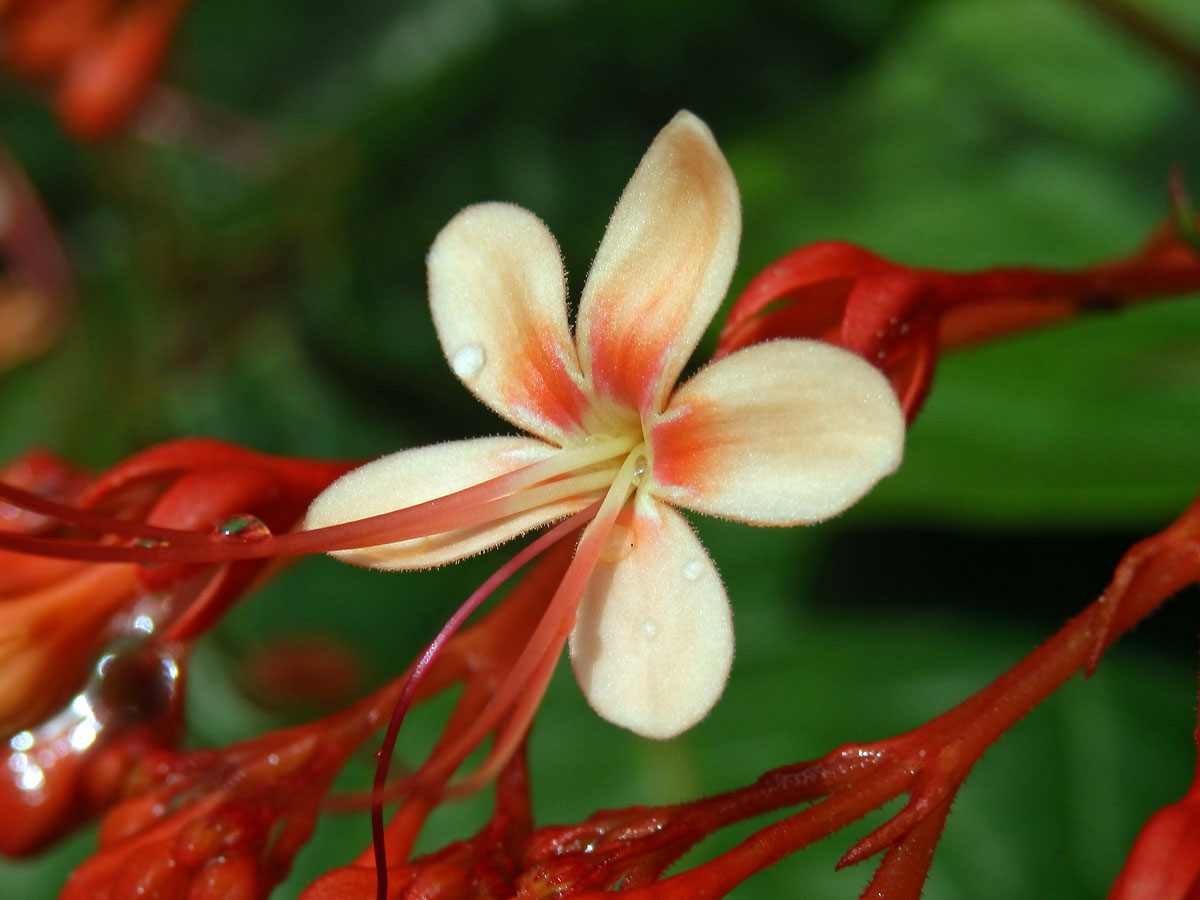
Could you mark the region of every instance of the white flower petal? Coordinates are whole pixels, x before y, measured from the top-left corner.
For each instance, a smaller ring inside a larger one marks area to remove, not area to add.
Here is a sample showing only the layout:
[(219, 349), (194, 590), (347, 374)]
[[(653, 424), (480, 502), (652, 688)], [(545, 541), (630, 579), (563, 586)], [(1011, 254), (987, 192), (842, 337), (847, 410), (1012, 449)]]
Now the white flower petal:
[(587, 404), (581, 389), (582, 376), (568, 326), (564, 277), (558, 246), (545, 226), (534, 214), (507, 204), (489, 203), (468, 207), (453, 218), (437, 237), (427, 258), (432, 316), (442, 348), (453, 371), (478, 398), (513, 424), (558, 444), (566, 435), (579, 432)]
[(765, 525), (791, 525), (817, 521), (839, 513), (861, 498), (878, 480), (898, 468), (902, 455), (906, 424), (897, 399), (885, 376), (857, 355), (819, 341), (780, 340), (745, 348), (704, 368), (674, 393), (665, 412), (649, 430), (654, 465), (648, 488), (658, 497), (694, 511)]
[(734, 177), (706, 125), (687, 111), (677, 114), (651, 144), (620, 199), (598, 251), (581, 298), (576, 339), (582, 365), (596, 394), (645, 413), (658, 411), (726, 293), (735, 264), (740, 233), (740, 201)]
[(676, 511), (641, 495), (627, 533), (619, 530), (609, 544), (617, 556), (626, 548), (624, 558), (599, 563), (589, 580), (570, 639), (570, 654), (575, 674), (588, 701), (603, 718), (645, 737), (665, 739), (683, 732), (702, 719), (720, 697), (729, 674), (733, 652), (732, 620), (725, 590), (710, 558), (686, 521)]
[[(400, 451), (366, 464), (337, 479), (312, 502), (303, 526), (310, 529), (340, 524), (398, 510), (453, 493), (552, 456), (560, 450), (542, 441), (526, 437), (494, 437), (451, 442)], [(482, 551), (582, 508), (593, 499), (568, 499), (493, 520), (482, 518), (478, 525), (391, 543), (332, 552), (335, 557), (348, 562), (379, 569), (412, 569), (438, 566)]]

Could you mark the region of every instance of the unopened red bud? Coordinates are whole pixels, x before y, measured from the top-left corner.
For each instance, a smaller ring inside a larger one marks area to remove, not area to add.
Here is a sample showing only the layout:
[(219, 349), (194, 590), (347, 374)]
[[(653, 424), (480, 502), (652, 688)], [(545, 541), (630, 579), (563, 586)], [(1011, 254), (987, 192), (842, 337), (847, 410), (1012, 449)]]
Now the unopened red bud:
[(257, 867), (253, 858), (247, 855), (234, 855), (214, 859), (205, 865), (193, 878), (187, 900), (255, 900), (260, 896)]
[(13, 16), (6, 29), (4, 44), (5, 60), (12, 68), (33, 79), (48, 79), (56, 76), (94, 33), (114, 4), (116, 0), (43, 0), (36, 4), (27, 4)]
[(78, 137), (96, 139), (111, 137), (125, 127), (141, 106), (154, 82), (163, 60), (176, 14), (168, 5), (159, 4), (128, 14), (111, 28), (93, 35), (85, 46), (75, 56), (60, 82), (56, 100), (56, 110), (65, 128)]
[(425, 866), (402, 895), (405, 900), (467, 900), (472, 885), (472, 880), (469, 873), (461, 866), (448, 862), (434, 862)]
[(1109, 896), (1109, 900), (1192, 900), (1200, 894), (1200, 797), (1190, 794), (1182, 800), (1160, 810), (1144, 825)]
[[(135, 898), (139, 900), (185, 900), (190, 880), (189, 873), (172, 858), (167, 848), (160, 844), (128, 855), (108, 888), (107, 898)], [(72, 894), (70, 882), (63, 894), (63, 900), (84, 900), (86, 895)]]
[(72, 817), (72, 799), (81, 761), (78, 755), (71, 753), (37, 752), (45, 749), (36, 744), (27, 752), (14, 749), (10, 743), (0, 758), (0, 832), (0, 853), (7, 857), (20, 857), (35, 851), (64, 829), (64, 821)]
[(198, 819), (187, 824), (181, 831), (176, 841), (174, 852), (175, 859), (182, 865), (190, 869), (199, 867), (218, 857), (226, 836), (207, 819)]
[(100, 829), (99, 842), (100, 847), (110, 846), (142, 832), (166, 816), (169, 811), (167, 803), (159, 792), (154, 792), (148, 795), (133, 797), (116, 807), (105, 817)]

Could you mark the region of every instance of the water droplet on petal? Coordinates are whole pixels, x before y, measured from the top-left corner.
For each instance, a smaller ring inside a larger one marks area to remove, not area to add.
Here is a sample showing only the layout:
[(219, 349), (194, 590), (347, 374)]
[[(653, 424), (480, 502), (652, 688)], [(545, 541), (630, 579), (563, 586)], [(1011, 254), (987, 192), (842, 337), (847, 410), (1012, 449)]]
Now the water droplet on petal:
[(223, 537), (234, 538), (245, 541), (253, 541), (262, 540), (271, 536), (270, 528), (257, 517), (247, 514), (238, 514), (228, 518), (218, 526), (217, 533)]
[(653, 620), (644, 620), (640, 626), (642, 635), (647, 638), (652, 638), (656, 636), (658, 631), (658, 626)]
[(636, 538), (632, 528), (616, 523), (612, 528), (599, 555), (600, 561), (607, 563), (614, 563), (627, 558), (636, 545)]
[(483, 369), (485, 362), (485, 354), (483, 348), (475, 343), (460, 348), (453, 353), (450, 363), (453, 371), (459, 378), (466, 380), (476, 377)]
[(704, 571), (704, 566), (701, 560), (694, 559), (686, 563), (683, 569), (683, 577), (689, 581), (696, 581), (700, 578)]
[(649, 468), (649, 463), (645, 455), (639, 454), (635, 461), (631, 477), (634, 486), (640, 486), (645, 477)]

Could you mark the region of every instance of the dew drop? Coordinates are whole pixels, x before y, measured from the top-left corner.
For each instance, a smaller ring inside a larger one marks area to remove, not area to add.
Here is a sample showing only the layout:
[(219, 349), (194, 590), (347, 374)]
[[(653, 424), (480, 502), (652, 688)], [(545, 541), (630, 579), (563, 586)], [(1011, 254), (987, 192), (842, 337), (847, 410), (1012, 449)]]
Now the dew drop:
[[(149, 549), (170, 546), (167, 541), (145, 538), (141, 538), (134, 543), (136, 547)], [(160, 568), (160, 564), (152, 562), (142, 562), (141, 567), (148, 570)]]
[(642, 483), (649, 469), (649, 464), (645, 455), (639, 455), (635, 460), (631, 478), (633, 485), (638, 487)]
[(686, 563), (683, 569), (683, 577), (689, 581), (697, 581), (703, 573), (704, 569), (703, 563), (699, 560), (694, 559)]
[(470, 344), (460, 348), (453, 353), (451, 360), (451, 367), (454, 373), (460, 378), (468, 380), (477, 376), (483, 369), (485, 362), (485, 356), (483, 348), (477, 344)]
[(656, 636), (658, 631), (658, 626), (653, 620), (644, 620), (641, 624), (640, 629), (643, 636), (647, 638), (652, 638)]
[(43, 769), (39, 766), (33, 765), (21, 772), (17, 779), (17, 785), (20, 791), (31, 792), (37, 791), (43, 787), (45, 783), (45, 777)]
[(218, 526), (217, 533), (223, 537), (234, 538), (245, 541), (254, 541), (266, 539), (271, 536), (270, 528), (257, 517), (247, 514), (238, 514), (228, 518)]
[(85, 692), (77, 697), (87, 704), (88, 716), (103, 723), (118, 721), (129, 723), (154, 721), (166, 714), (176, 699), (180, 688), (178, 667), (168, 654), (154, 650), (129, 639), (119, 639), (98, 661), (94, 675)]
[(611, 530), (599, 555), (600, 562), (614, 563), (626, 558), (632, 551), (636, 545), (636, 538), (633, 530), (626, 526), (617, 523)]

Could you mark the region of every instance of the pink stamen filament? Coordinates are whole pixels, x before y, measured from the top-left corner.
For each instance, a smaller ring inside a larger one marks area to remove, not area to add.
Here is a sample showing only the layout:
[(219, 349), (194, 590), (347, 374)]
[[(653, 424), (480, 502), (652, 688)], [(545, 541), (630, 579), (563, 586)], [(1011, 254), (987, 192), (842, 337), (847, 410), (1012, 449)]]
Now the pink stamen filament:
[[(0, 496), (14, 503), (96, 531), (169, 543), (158, 546), (123, 546), (14, 534), (0, 533), (0, 548), (36, 555), (100, 562), (133, 562), (147, 564), (217, 562), (354, 549), (444, 533), (501, 519), (540, 505), (577, 496), (583, 499), (611, 484), (613, 467), (591, 468), (627, 453), (636, 442), (628, 438), (618, 438), (563, 450), (545, 460), (516, 469), (457, 492), (397, 510), (346, 523), (241, 542), (231, 537), (143, 525), (89, 511), (63, 506), (7, 485), (0, 485)], [(559, 477), (572, 470), (579, 474), (565, 478)]]
[[(510, 710), (514, 702), (523, 691), (539, 701), (542, 693), (530, 689), (535, 674), (547, 657), (557, 658), (573, 626), (575, 613), (589, 579), (604, 549), (617, 518), (634, 488), (634, 480), (642, 463), (637, 452), (629, 454), (594, 517), (584, 532), (574, 557), (540, 621), (523, 651), (487, 705), (468, 730), (443, 752), (434, 763), (416, 776), (436, 783), (448, 777)], [(521, 706), (526, 725), (537, 705), (536, 701)]]
[(493, 738), (492, 746), (485, 758), (476, 769), (449, 787), (444, 793), (448, 797), (466, 796), (478, 790), (494, 779), (507, 763), (528, 732), (529, 728), (556, 668), (563, 644), (559, 643), (551, 645), (544, 657), (540, 660), (523, 693), (519, 695), (516, 703)]
[(123, 519), (107, 514), (59, 503), (32, 492), (0, 482), (0, 500), (18, 508), (42, 515), (96, 533), (142, 539), (170, 540), (186, 543), (210, 543), (212, 538), (209, 534), (150, 525), (142, 522)]
[(386, 900), (388, 879), (383, 817), (383, 805), (388, 770), (400, 727), (422, 681), (450, 640), (466, 620), (494, 591), (517, 571), (566, 535), (577, 529), (596, 514), (602, 504), (598, 503), (555, 526), (528, 545), (492, 575), (461, 605), (429, 644), (410, 672), (393, 710), (381, 748), (372, 791), (371, 816), (377, 875), (377, 897)]

